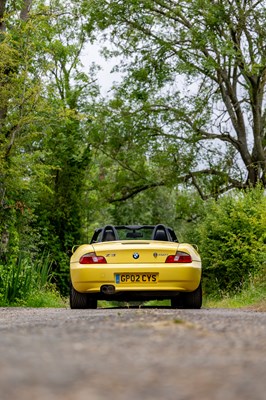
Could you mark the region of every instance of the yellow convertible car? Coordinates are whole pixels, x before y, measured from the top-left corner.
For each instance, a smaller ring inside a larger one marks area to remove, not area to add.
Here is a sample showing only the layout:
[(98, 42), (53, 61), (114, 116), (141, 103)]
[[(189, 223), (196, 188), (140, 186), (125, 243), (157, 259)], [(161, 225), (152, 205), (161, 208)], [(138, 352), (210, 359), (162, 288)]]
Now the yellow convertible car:
[(70, 308), (75, 309), (97, 308), (97, 300), (124, 301), (140, 301), (170, 299), (172, 308), (192, 308), (197, 309), (201, 308), (202, 302), (201, 273), (201, 259), (195, 248), (190, 244), (178, 242), (175, 232), (170, 228), (162, 224), (154, 225), (119, 226), (108, 225), (95, 230), (90, 244), (81, 245), (74, 251), (70, 261), (71, 286), (70, 291)]

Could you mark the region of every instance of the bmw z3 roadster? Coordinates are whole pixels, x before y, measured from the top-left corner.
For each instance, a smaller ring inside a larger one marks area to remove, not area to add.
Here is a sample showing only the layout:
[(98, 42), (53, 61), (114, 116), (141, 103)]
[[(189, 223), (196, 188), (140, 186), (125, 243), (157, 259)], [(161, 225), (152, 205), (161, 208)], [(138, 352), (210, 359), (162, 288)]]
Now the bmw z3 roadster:
[(171, 308), (190, 308), (197, 309), (201, 308), (202, 302), (201, 273), (201, 261), (200, 256), (194, 246), (186, 243), (179, 243), (175, 233), (172, 229), (162, 224), (154, 226), (150, 225), (120, 226), (107, 225), (95, 230), (90, 244), (85, 244), (78, 247), (73, 252), (70, 262), (70, 275), (71, 279), (70, 296), (70, 308), (75, 309), (97, 308), (97, 300), (122, 301), (141, 301), (171, 299)]

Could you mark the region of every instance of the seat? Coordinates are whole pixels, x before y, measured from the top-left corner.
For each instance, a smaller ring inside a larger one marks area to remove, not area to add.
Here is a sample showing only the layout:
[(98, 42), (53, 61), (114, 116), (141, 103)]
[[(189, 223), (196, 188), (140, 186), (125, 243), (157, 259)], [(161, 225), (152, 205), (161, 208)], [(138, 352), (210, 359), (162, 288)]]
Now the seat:
[(152, 235), (152, 240), (165, 241), (170, 241), (170, 238), (168, 233), (167, 228), (166, 226), (162, 224), (159, 224), (154, 227)]
[(113, 241), (115, 240), (115, 236), (113, 232), (111, 231), (105, 231), (103, 237), (102, 241), (104, 242), (109, 241)]
[(165, 231), (161, 230), (157, 230), (154, 237), (154, 240), (163, 241), (168, 241), (168, 239)]
[(119, 239), (117, 231), (113, 225), (107, 225), (101, 229), (101, 233), (98, 242), (114, 241), (119, 240)]

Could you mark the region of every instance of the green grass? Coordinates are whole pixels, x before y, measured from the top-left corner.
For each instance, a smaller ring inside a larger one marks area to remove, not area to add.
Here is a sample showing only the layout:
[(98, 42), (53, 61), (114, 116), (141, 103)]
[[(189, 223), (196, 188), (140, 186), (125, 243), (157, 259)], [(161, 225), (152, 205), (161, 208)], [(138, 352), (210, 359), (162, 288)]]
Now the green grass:
[(216, 299), (208, 298), (204, 301), (204, 307), (211, 308), (240, 308), (251, 307), (259, 309), (264, 308), (266, 312), (266, 291), (256, 291), (244, 290), (243, 292), (230, 296), (226, 296), (220, 299)]
[(33, 290), (24, 298), (15, 299), (15, 300), (7, 302), (0, 299), (0, 306), (5, 307), (27, 307), (38, 308), (42, 307), (53, 308), (64, 308), (68, 307), (67, 300), (61, 297), (58, 291), (51, 285), (39, 289)]
[(30, 295), (24, 302), (23, 306), (26, 307), (34, 307), (39, 308), (37, 307), (59, 308), (66, 308), (67, 306), (67, 301), (61, 297), (59, 293), (55, 290), (44, 290), (33, 292)]
[(213, 308), (252, 308), (256, 310), (262, 311), (266, 311), (266, 283), (264, 270), (260, 275), (254, 278), (250, 279), (250, 281), (242, 291), (238, 293), (232, 294), (226, 294), (219, 298), (215, 298), (215, 296), (212, 296), (204, 298), (204, 307)]
[(143, 302), (139, 301), (134, 301), (128, 302), (122, 301), (124, 302), (112, 301), (107, 301), (103, 300), (98, 302), (98, 307), (101, 308), (110, 308), (119, 307), (123, 308), (130, 307), (138, 307), (140, 308), (149, 306), (150, 307), (170, 306), (170, 300), (165, 300), (157, 301), (155, 300)]
[(52, 262), (48, 253), (44, 252), (34, 263), (28, 256), (21, 253), (17, 259), (5, 265), (0, 265), (0, 307), (66, 307), (66, 303), (61, 297), (55, 286), (50, 283), (52, 278), (51, 267), (51, 262)]

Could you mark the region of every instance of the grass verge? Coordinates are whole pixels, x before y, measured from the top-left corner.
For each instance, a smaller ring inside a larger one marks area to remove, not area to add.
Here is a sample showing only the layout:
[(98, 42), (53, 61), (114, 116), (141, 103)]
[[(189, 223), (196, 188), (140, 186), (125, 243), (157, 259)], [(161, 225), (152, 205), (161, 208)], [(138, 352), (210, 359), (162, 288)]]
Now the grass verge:
[(48, 287), (44, 287), (41, 289), (37, 289), (32, 291), (24, 298), (16, 299), (12, 301), (8, 302), (0, 300), (0, 306), (5, 307), (26, 307), (39, 308), (43, 307), (50, 308), (67, 308), (67, 300), (61, 297), (59, 293), (52, 285), (48, 285)]
[(244, 308), (251, 309), (255, 311), (266, 311), (266, 288), (265, 279), (264, 275), (259, 277), (251, 280), (248, 287), (244, 288), (241, 292), (234, 294), (229, 295), (225, 295), (220, 298), (216, 298), (208, 297), (204, 299), (204, 307), (211, 308)]

